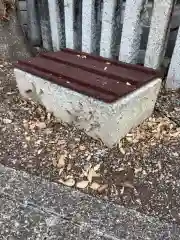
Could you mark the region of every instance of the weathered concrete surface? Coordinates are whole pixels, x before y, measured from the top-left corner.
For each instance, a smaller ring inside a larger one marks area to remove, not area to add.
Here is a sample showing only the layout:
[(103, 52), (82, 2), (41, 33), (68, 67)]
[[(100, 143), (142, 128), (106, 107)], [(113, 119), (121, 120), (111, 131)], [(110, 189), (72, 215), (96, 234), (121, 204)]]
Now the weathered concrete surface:
[(154, 2), (154, 6), (151, 21), (150, 31), (149, 34), (147, 46), (145, 58), (145, 66), (156, 69), (158, 69), (162, 63), (164, 55), (168, 36), (169, 36), (170, 24), (171, 14), (173, 10), (174, 2), (176, 1), (168, 0), (161, 1), (155, 0)]
[(116, 1), (114, 0), (106, 0), (104, 1), (103, 2), (103, 8), (102, 21), (101, 38), (100, 51), (100, 55), (107, 58), (111, 58), (112, 57), (111, 52), (112, 52), (111, 50), (113, 39), (112, 40), (113, 34), (113, 25), (115, 9), (116, 5)]
[(66, 47), (69, 48), (74, 49), (75, 45), (74, 40), (74, 31), (73, 27), (74, 17), (74, 1), (66, 0), (64, 2), (65, 21), (65, 26), (66, 42)]
[(0, 165), (0, 233), (1, 239), (17, 240), (18, 239), (40, 240), (51, 239), (75, 239), (82, 240), (90, 239), (113, 240), (124, 239), (131, 240), (156, 240), (154, 239), (163, 240), (168, 239), (179, 240), (180, 228), (175, 225), (171, 225), (161, 222), (157, 219), (146, 216), (132, 210), (128, 210), (123, 207), (115, 205), (106, 201), (97, 199), (66, 187), (53, 183), (51, 183), (38, 177), (32, 176), (21, 171), (17, 171)]
[(119, 60), (122, 61), (129, 63), (136, 63), (138, 58), (138, 54), (140, 46), (142, 28), (141, 24), (141, 20), (143, 11), (142, 12), (145, 2), (146, 1), (140, 0), (127, 0), (126, 3), (124, 15), (124, 19), (122, 33), (120, 48), (119, 56)]
[(49, 13), (50, 21), (51, 33), (52, 39), (53, 51), (57, 51), (64, 47), (65, 46), (64, 27), (64, 6), (62, 1), (50, 0), (48, 0)]
[(87, 1), (83, 1), (82, 6), (82, 51), (89, 53), (92, 53), (94, 50), (94, 42), (96, 41), (95, 26), (95, 1), (93, 0), (85, 0)]
[[(52, 112), (57, 119), (67, 123), (72, 123), (80, 129), (84, 129), (86, 133), (94, 138), (99, 138), (107, 145), (111, 147), (115, 144), (130, 131), (131, 128), (136, 126), (151, 115), (161, 84), (161, 79), (156, 79), (130, 94), (112, 104), (107, 104), (84, 95), (57, 85), (43, 79), (17, 69), (15, 69), (16, 80), (21, 94), (27, 98), (32, 97), (32, 99), (37, 100), (46, 107), (47, 111)], [(29, 89), (34, 93), (30, 95), (26, 93)]]
[(40, 18), (41, 35), (42, 37), (43, 48), (49, 51), (52, 51), (53, 47), (52, 46), (52, 40), (51, 33), (50, 20), (48, 4), (48, 0), (39, 0), (38, 2), (37, 0), (38, 8), (41, 14), (39, 14)]

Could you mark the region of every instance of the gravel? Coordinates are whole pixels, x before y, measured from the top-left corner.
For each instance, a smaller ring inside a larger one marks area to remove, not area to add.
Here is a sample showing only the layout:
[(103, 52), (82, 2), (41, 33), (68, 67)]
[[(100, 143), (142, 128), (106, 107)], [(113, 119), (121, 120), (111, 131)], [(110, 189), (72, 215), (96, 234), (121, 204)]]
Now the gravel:
[[(0, 61), (0, 129), (1, 133), (0, 138), (0, 163), (18, 169), (22, 169), (32, 174), (39, 175), (48, 179), (74, 188), (78, 188), (82, 191), (104, 199), (108, 199), (119, 204), (134, 209), (151, 216), (156, 216), (163, 220), (180, 223), (180, 166), (179, 162), (180, 150), (180, 129), (177, 123), (172, 117), (167, 117), (168, 108), (163, 108), (163, 111), (155, 111), (152, 117), (147, 120), (137, 128), (131, 131), (119, 144), (112, 149), (108, 149), (102, 142), (96, 141), (89, 137), (82, 131), (77, 130), (74, 126), (66, 125), (62, 123), (58, 123), (50, 113), (47, 113), (43, 107), (29, 100), (27, 101), (22, 99), (17, 90), (13, 74), (12, 67), (8, 62)], [(166, 106), (165, 95), (161, 95), (157, 104), (157, 108), (162, 105)], [(169, 99), (166, 103), (172, 105)], [(173, 108), (174, 114), (178, 110)], [(167, 98), (171, 99), (170, 92)]]

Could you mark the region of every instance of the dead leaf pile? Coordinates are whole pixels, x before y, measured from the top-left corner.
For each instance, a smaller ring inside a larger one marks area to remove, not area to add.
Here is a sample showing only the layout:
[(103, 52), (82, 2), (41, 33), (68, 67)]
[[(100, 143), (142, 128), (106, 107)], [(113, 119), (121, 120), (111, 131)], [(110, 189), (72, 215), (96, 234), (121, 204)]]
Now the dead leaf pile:
[(166, 117), (150, 117), (150, 118), (143, 122), (139, 127), (132, 129), (132, 131), (126, 135), (124, 139), (122, 139), (119, 143), (119, 148), (120, 152), (124, 155), (126, 154), (126, 146), (129, 146), (135, 144), (137, 147), (137, 143), (139, 143), (139, 148), (140, 146), (142, 150), (150, 145), (152, 146), (157, 144), (158, 141), (165, 140), (169, 140), (177, 137), (180, 136), (180, 128), (176, 126), (176, 124)]
[[(88, 187), (93, 190), (98, 191), (99, 193), (107, 189), (108, 185), (106, 184), (101, 184), (93, 180), (96, 178), (98, 178), (100, 177), (100, 173), (98, 171), (100, 170), (101, 164), (96, 164), (93, 168), (91, 164), (82, 169), (82, 172), (79, 177), (79, 178), (83, 180), (76, 179), (72, 176), (67, 175), (62, 178), (59, 179), (59, 182), (67, 186), (71, 187), (75, 186), (80, 189), (85, 189)], [(65, 155), (60, 155), (58, 161), (54, 159), (53, 161), (53, 165), (61, 170), (59, 170), (59, 174), (60, 176), (65, 169), (66, 162), (65, 164), (65, 159), (67, 156), (67, 154), (63, 154)], [(69, 171), (70, 171), (72, 167), (71, 164), (68, 164), (66, 170)]]
[(35, 130), (36, 128), (39, 129), (45, 129), (47, 126), (45, 122), (36, 121), (32, 121), (26, 122), (28, 121), (24, 120), (23, 123), (25, 129), (28, 130), (28, 129), (31, 130)]

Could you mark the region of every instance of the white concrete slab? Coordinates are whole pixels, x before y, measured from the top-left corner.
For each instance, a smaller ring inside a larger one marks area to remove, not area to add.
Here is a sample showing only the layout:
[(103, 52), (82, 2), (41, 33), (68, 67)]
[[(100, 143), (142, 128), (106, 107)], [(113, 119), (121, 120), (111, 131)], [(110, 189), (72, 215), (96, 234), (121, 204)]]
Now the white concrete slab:
[[(86, 133), (94, 138), (102, 140), (107, 146), (111, 147), (115, 144), (128, 133), (130, 129), (140, 124), (144, 120), (150, 116), (153, 110), (161, 84), (161, 79), (156, 79), (130, 94), (111, 104), (108, 104), (71, 90), (50, 82), (38, 77), (22, 71), (18, 69), (15, 69), (15, 74), (18, 87), (21, 94), (26, 98), (31, 98), (38, 101), (46, 107), (47, 111), (52, 112), (57, 119), (70, 124), (73, 123), (78, 128), (83, 129)], [(30, 89), (32, 92), (28, 93)]]

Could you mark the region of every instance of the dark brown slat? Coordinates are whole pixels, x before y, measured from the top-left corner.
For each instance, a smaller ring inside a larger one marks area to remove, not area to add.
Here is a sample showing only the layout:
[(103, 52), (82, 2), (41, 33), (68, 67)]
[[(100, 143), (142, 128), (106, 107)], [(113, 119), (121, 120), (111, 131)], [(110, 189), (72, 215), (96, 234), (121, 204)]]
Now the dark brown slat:
[[(128, 94), (140, 87), (144, 84), (160, 76), (159, 72), (152, 69), (147, 68), (140, 66), (129, 64), (123, 63), (118, 61), (110, 60), (106, 58), (94, 56), (89, 54), (68, 49), (63, 50), (55, 53), (44, 53), (37, 57), (28, 60), (20, 61), (14, 66), (27, 72), (45, 79), (62, 86), (108, 103), (111, 103)], [(84, 58), (80, 57), (83, 55), (87, 57)], [(134, 83), (131, 85), (127, 84), (129, 83)], [(111, 64), (107, 64), (108, 61)], [(103, 68), (107, 67), (107, 69)]]
[(56, 76), (57, 77), (61, 77), (69, 81), (77, 82), (77, 83), (93, 87), (94, 88), (98, 89), (102, 92), (112, 93), (113, 94), (117, 96), (125, 94), (131, 90), (131, 91), (135, 89), (135, 86), (130, 86), (120, 82), (116, 81), (114, 81), (111, 79), (94, 74), (90, 72), (85, 71), (81, 69), (72, 67), (64, 64), (61, 64), (51, 60), (42, 58), (41, 57), (37, 57), (25, 62), (20, 61), (20, 62), (37, 69)]
[[(124, 82), (128, 82), (134, 85), (147, 81), (147, 75), (146, 73), (142, 73), (136, 70), (132, 69), (133, 70), (122, 67), (120, 69), (118, 65), (108, 64), (104, 62), (98, 62), (97, 60), (91, 59), (86, 59), (79, 57), (80, 55), (71, 54), (71, 56), (68, 55), (70, 54), (62, 51), (58, 51), (60, 52), (52, 53), (42, 53), (40, 54), (42, 57), (57, 61), (61, 63), (67, 64), (74, 67), (77, 67), (90, 72), (101, 75), (102, 76), (106, 76), (115, 80)], [(150, 75), (149, 79), (151, 79), (153, 75)], [(132, 77), (129, 76), (134, 76)]]
[(87, 56), (92, 59), (103, 62), (105, 62), (107, 61), (115, 65), (130, 69), (133, 69), (141, 72), (145, 72), (147, 74), (151, 74), (155, 77), (162, 77), (162, 73), (160, 71), (150, 68), (138, 65), (132, 64), (127, 63), (119, 61), (106, 58), (99, 56), (98, 56), (91, 54), (74, 50), (67, 48), (61, 50), (64, 52), (65, 52), (78, 55), (83, 55)]
[[(89, 88), (91, 87), (87, 88), (87, 87), (74, 82), (68, 82), (62, 78), (58, 78), (52, 75), (41, 71), (31, 67), (32, 66), (28, 66), (21, 63), (16, 63), (13, 65), (17, 68), (34, 75), (45, 79), (51, 82), (55, 83), (59, 85), (86, 95), (108, 103), (111, 103), (117, 100), (120, 97), (115, 96), (111, 94), (104, 93), (96, 90), (97, 89)], [(128, 95), (128, 92), (127, 93)]]

